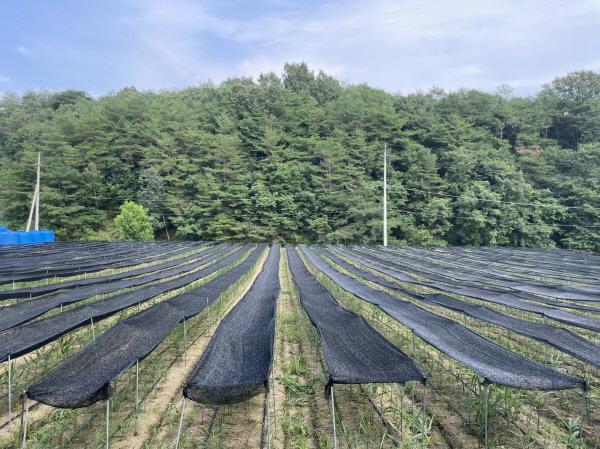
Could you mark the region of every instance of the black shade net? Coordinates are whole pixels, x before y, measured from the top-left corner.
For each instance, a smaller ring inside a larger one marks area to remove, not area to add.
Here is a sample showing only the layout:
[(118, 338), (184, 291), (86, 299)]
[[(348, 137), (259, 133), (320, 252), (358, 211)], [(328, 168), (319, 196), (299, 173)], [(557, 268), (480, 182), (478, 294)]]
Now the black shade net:
[[(159, 291), (164, 288), (170, 291), (172, 285), (178, 285), (187, 279), (195, 279), (196, 274), (192, 273), (184, 277), (186, 273), (197, 268), (227, 250), (227, 246), (217, 246), (197, 256), (196, 260), (173, 268), (135, 278), (121, 280), (106, 284), (95, 284), (71, 290), (59, 291), (40, 297), (10, 305), (0, 308), (0, 331), (25, 323), (59, 306), (71, 304), (99, 295), (114, 293), (124, 289), (146, 285), (140, 289), (127, 291), (113, 296), (111, 299), (118, 298), (124, 299), (144, 295), (144, 292)], [(165, 278), (183, 275), (172, 283), (162, 282)], [(155, 281), (159, 284), (144, 285)]]
[(191, 254), (184, 257), (179, 257), (183, 254), (198, 250), (207, 245), (198, 245), (198, 247), (188, 247), (162, 255), (161, 259), (177, 257), (176, 259), (152, 265), (108, 275), (91, 277), (46, 285), (22, 288), (11, 290), (0, 291), (0, 300), (4, 299), (29, 298), (43, 295), (57, 291), (82, 287), (88, 285), (114, 282), (115, 281), (158, 271), (185, 263), (199, 257), (200, 253)]
[(265, 245), (259, 245), (242, 263), (220, 275), (203, 285), (154, 306), (120, 322), (102, 334), (93, 342), (66, 360), (41, 379), (30, 386), (27, 392), (28, 397), (39, 402), (61, 408), (80, 408), (110, 397), (112, 393), (110, 382), (120, 373), (148, 355), (168, 336), (179, 323), (199, 313), (209, 306), (229, 287), (236, 282), (255, 265), (260, 255), (265, 250)]
[(532, 303), (510, 294), (496, 293), (480, 289), (457, 287), (439, 283), (429, 282), (419, 282), (390, 266), (397, 266), (390, 262), (373, 256), (368, 257), (344, 250), (342, 250), (345, 257), (367, 267), (390, 276), (400, 281), (431, 288), (494, 303), (515, 309), (538, 314), (560, 322), (585, 329), (596, 331), (600, 331), (600, 320), (586, 315), (578, 314), (562, 310), (539, 304)]
[(301, 303), (310, 320), (317, 330), (321, 342), (325, 364), (329, 375), (326, 390), (334, 383), (347, 384), (378, 383), (402, 383), (408, 381), (424, 381), (425, 379), (417, 364), (384, 338), (362, 317), (340, 306), (331, 295), (315, 278), (306, 267), (293, 247), (288, 244), (287, 249), (289, 265), (295, 283), (299, 290)]
[(470, 291), (474, 294), (508, 295), (545, 304), (563, 308), (569, 308), (600, 313), (600, 309), (582, 304), (586, 303), (591, 304), (595, 302), (594, 297), (590, 296), (580, 302), (562, 301), (541, 296), (539, 292), (535, 294), (514, 287), (519, 286), (500, 280), (490, 280), (491, 275), (483, 274), (479, 276), (474, 276), (462, 273), (475, 271), (471, 268), (463, 268), (459, 273), (437, 268), (433, 268), (426, 264), (414, 261), (408, 265), (403, 257), (401, 261), (397, 257), (390, 257), (387, 249), (376, 253), (372, 248), (358, 250), (359, 253), (394, 266), (399, 269), (411, 273), (424, 279), (425, 285), (435, 286), (440, 289), (451, 287), (456, 287)]
[(542, 323), (534, 322), (498, 312), (484, 306), (463, 301), (441, 294), (419, 294), (401, 287), (394, 283), (381, 278), (371, 272), (358, 268), (324, 249), (320, 250), (335, 263), (350, 272), (367, 280), (382, 286), (398, 290), (414, 299), (431, 302), (443, 307), (457, 311), (482, 321), (508, 329), (550, 345), (560, 350), (596, 367), (600, 367), (600, 345), (565, 329)]
[(169, 291), (184, 287), (190, 283), (216, 272), (230, 264), (241, 255), (243, 248), (239, 248), (232, 253), (214, 264), (190, 274), (162, 283), (145, 287), (74, 309), (0, 332), (0, 361), (6, 360), (9, 355), (14, 358), (32, 351), (40, 347), (72, 330), (107, 317), (121, 310), (144, 302)]
[(544, 390), (553, 390), (573, 388), (586, 386), (585, 381), (556, 371), (541, 363), (529, 359), (506, 349), (499, 345), (476, 334), (457, 322), (435, 314), (406, 301), (395, 298), (382, 291), (369, 287), (355, 279), (336, 270), (320, 258), (304, 245), (300, 246), (312, 264), (343, 289), (359, 298), (377, 306), (397, 321), (411, 330), (421, 339), (477, 373), (487, 381), (516, 388)]
[(101, 252), (95, 256), (89, 261), (79, 259), (71, 261), (57, 260), (53, 265), (34, 269), (26, 269), (19, 272), (13, 271), (12, 274), (8, 272), (0, 276), (0, 285), (13, 282), (32, 281), (53, 277), (61, 277), (79, 275), (85, 273), (91, 273), (108, 269), (114, 269), (126, 267), (136, 264), (143, 264), (158, 260), (163, 259), (172, 251), (179, 248), (182, 244), (155, 244), (151, 245), (145, 242), (146, 247), (141, 245), (138, 250), (129, 252), (126, 256), (118, 257), (114, 257), (109, 253)]
[[(403, 264), (409, 264), (424, 273), (435, 273), (448, 278), (468, 282), (482, 283), (500, 289), (505, 292), (523, 292), (566, 300), (570, 300), (586, 302), (600, 302), (600, 290), (592, 286), (576, 286), (566, 285), (563, 279), (562, 283), (552, 283), (510, 275), (480, 266), (482, 261), (477, 264), (471, 264), (459, 263), (443, 259), (430, 257), (420, 258), (409, 255), (400, 255), (396, 251), (385, 248), (379, 248), (380, 255), (394, 256), (397, 258), (401, 257)], [(368, 250), (373, 251), (373, 247)]]
[(278, 270), (279, 272), (280, 246), (274, 244), (261, 272), (247, 293), (225, 317), (219, 325), (202, 356), (188, 378), (183, 391), (184, 396), (197, 402), (212, 404), (228, 404), (241, 402), (266, 391), (273, 358), (276, 304), (280, 289)]

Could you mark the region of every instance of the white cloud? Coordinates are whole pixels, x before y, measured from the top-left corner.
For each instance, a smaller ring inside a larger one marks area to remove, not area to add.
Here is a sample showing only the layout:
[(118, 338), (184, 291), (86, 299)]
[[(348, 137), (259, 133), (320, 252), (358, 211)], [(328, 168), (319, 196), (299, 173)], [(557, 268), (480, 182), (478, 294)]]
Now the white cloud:
[(600, 16), (600, 0), (587, 0), (579, 2), (528, 0), (462, 0), (455, 2), (435, 0), (360, 0), (356, 2), (326, 3), (307, 16), (294, 11), (243, 18), (221, 17), (207, 6), (191, 0), (156, 1), (130, 0), (136, 14), (120, 22), (130, 31), (134, 44), (129, 60), (132, 82), (143, 87), (167, 87), (192, 84), (208, 78), (219, 81), (232, 76), (254, 76), (267, 71), (280, 72), (285, 61), (306, 61), (314, 69), (321, 69), (352, 82), (366, 82), (392, 91), (425, 89), (435, 85), (450, 89), (466, 86), (492, 90), (500, 84), (514, 81), (525, 90), (539, 87), (538, 82), (579, 68), (596, 67), (600, 43), (590, 35)]
[(12, 82), (12, 79), (6, 75), (0, 74), (0, 83), (8, 83)]
[(22, 45), (20, 45), (15, 48), (16, 52), (24, 56), (28, 56), (30, 54), (28, 48)]

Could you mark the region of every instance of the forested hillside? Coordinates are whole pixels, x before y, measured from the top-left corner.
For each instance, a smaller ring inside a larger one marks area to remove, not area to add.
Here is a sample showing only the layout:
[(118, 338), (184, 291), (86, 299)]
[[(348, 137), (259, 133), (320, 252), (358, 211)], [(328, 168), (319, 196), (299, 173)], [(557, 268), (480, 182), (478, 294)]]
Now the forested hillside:
[(347, 85), (324, 73), (314, 74), (305, 64), (287, 64), (281, 77), (269, 73), (256, 80), (237, 77), (217, 85), (208, 83), (182, 90), (143, 92), (130, 88), (95, 99), (83, 92), (29, 92), (20, 96), (7, 94), (0, 101), (0, 223), (19, 229), (25, 224), (34, 185), (36, 152), (42, 151), (41, 223), (56, 230), (61, 239), (102, 238), (125, 199), (144, 204), (152, 213), (157, 238), (165, 238), (165, 227), (178, 238), (214, 240), (376, 242), (381, 241), (382, 154), (384, 142), (388, 143), (390, 163), (389, 199), (391, 243), (421, 244), (548, 246), (600, 251), (600, 73), (578, 72), (553, 80), (533, 98), (514, 98), (506, 87), (493, 94), (472, 90), (445, 92), (438, 89), (410, 95), (392, 94), (364, 85)]

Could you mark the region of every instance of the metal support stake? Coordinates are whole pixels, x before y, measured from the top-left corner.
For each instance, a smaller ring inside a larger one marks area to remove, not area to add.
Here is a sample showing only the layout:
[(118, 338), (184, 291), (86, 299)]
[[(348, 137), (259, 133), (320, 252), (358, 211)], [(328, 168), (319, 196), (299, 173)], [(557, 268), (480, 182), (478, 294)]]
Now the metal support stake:
[(186, 321), (184, 317), (183, 322), (183, 359), (184, 367), (186, 364), (187, 345), (186, 330)]
[(185, 409), (187, 400), (188, 399), (184, 397), (182, 407), (180, 419), (177, 436), (176, 437), (175, 449), (178, 449), (180, 439), (183, 425)]
[(271, 380), (272, 392), (273, 412), (273, 425), (276, 426), (276, 412), (275, 393), (274, 373), (274, 369), (272, 369), (271, 372)]
[(427, 389), (426, 389), (425, 385), (423, 385), (424, 389), (423, 389), (422, 410), (422, 448), (425, 449), (426, 433), (426, 420), (427, 422), (425, 406)]
[(580, 423), (580, 438), (583, 438), (583, 433), (585, 424), (587, 419), (588, 398), (587, 391), (588, 393), (587, 384), (582, 390), (582, 405)]
[(266, 414), (265, 419), (266, 417), (267, 437), (267, 449), (271, 449), (271, 427), (269, 418), (270, 404), (270, 393), (271, 392), (267, 391), (266, 396)]
[(8, 413), (9, 427), (9, 431), (12, 431), (12, 367), (11, 358), (9, 354), (8, 356)]
[(333, 427), (333, 432), (334, 444), (333, 449), (337, 449), (337, 439), (336, 428), (335, 407), (334, 392), (333, 387), (333, 383), (330, 388), (331, 388), (330, 392), (331, 400), (332, 419)]
[(24, 391), (21, 396), (22, 403), (21, 420), (21, 442), (20, 447), (21, 449), (25, 447), (27, 434), (28, 414), (29, 407), (28, 403), (28, 399), (26, 391)]
[(401, 437), (403, 434), (403, 402), (404, 390), (404, 386), (398, 385), (398, 388), (400, 396), (400, 431)]
[(134, 431), (134, 435), (138, 435), (138, 425), (139, 403), (139, 359), (136, 359), (136, 375), (135, 398), (135, 412)]
[(484, 449), (488, 449), (488, 411), (489, 389), (489, 383), (484, 384), (484, 402), (485, 400), (484, 407)]
[(109, 419), (110, 407), (110, 398), (108, 398), (106, 402), (106, 411), (105, 415), (106, 425), (105, 435), (106, 443), (105, 445), (106, 449), (109, 449), (109, 437), (110, 423)]

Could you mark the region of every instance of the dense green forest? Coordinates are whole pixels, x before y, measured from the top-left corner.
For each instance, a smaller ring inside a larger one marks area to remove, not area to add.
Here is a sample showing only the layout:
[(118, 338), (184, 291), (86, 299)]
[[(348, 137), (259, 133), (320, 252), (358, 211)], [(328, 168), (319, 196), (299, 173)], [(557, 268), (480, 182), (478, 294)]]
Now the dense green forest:
[(141, 92), (132, 87), (95, 99), (81, 91), (31, 92), (4, 95), (0, 101), (0, 223), (19, 229), (24, 226), (34, 185), (36, 153), (42, 151), (41, 224), (55, 229), (60, 239), (106, 238), (121, 203), (132, 199), (150, 210), (156, 236), (193, 239), (290, 241), (381, 242), (382, 154), (385, 141), (389, 149), (389, 204), (390, 242), (429, 245), (477, 245), (556, 246), (600, 252), (600, 73), (577, 71), (546, 84), (535, 97), (514, 97), (507, 85), (492, 93), (466, 89), (448, 93), (440, 89), (406, 95), (390, 93), (364, 85), (348, 85), (322, 72), (314, 73), (304, 64), (285, 64), (283, 75), (265, 74), (256, 79), (234, 78), (219, 84), (207, 83), (181, 90)]

